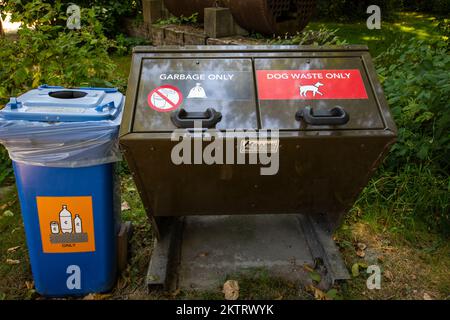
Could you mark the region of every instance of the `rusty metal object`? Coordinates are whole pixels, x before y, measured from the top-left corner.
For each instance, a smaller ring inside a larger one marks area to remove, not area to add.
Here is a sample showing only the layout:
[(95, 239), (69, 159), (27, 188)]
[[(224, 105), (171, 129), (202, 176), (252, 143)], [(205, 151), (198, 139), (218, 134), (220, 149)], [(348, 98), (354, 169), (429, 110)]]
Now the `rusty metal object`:
[(176, 16), (189, 16), (198, 12), (198, 20), (202, 21), (204, 17), (204, 8), (217, 6), (230, 8), (232, 14), (238, 24), (245, 29), (265, 34), (281, 34), (287, 32), (301, 31), (308, 23), (314, 11), (316, 4), (316, 0), (248, 0), (244, 1), (240, 0), (192, 0), (188, 1), (172, 0), (164, 0), (165, 5), (170, 12)]
[(316, 0), (298, 0), (296, 1), (297, 13), (297, 20), (298, 30), (300, 31), (304, 29), (306, 27), (315, 11), (316, 7)]
[(315, 9), (316, 0), (249, 0), (245, 1), (235, 0), (230, 0), (230, 8), (234, 17), (239, 25), (248, 30), (259, 32), (265, 34), (279, 34), (289, 32), (301, 31), (308, 23)]

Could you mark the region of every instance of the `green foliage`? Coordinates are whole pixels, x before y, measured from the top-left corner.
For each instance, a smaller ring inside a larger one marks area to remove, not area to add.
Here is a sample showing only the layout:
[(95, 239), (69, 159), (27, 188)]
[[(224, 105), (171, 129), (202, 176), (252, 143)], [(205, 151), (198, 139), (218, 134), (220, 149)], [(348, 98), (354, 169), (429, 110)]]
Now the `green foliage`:
[(439, 41), (430, 43), (413, 39), (407, 42), (395, 44), (375, 60), (379, 67), (377, 71), (383, 84), (386, 95), (394, 117), (399, 129), (398, 143), (393, 147), (387, 164), (390, 169), (395, 169), (405, 163), (412, 163), (430, 165), (448, 173), (450, 162), (450, 106), (450, 58), (446, 41)]
[(398, 141), (392, 148), (383, 168), (377, 177), (373, 179), (360, 198), (357, 206), (363, 204), (368, 211), (376, 212), (391, 224), (402, 230), (414, 230), (419, 222), (425, 222), (428, 226), (441, 231), (445, 234), (450, 234), (450, 181), (449, 177), (450, 145), (450, 73), (450, 57), (448, 53), (448, 43), (442, 40), (429, 42), (421, 41), (413, 38), (408, 41), (396, 43), (376, 59), (377, 70), (398, 129)]
[[(48, 8), (51, 7), (62, 13), (66, 11), (68, 6), (73, 3), (81, 7), (84, 12), (87, 9), (91, 10), (100, 24), (99, 25), (107, 36), (112, 37), (120, 33), (121, 27), (121, 18), (129, 16), (135, 16), (140, 13), (142, 5), (140, 0), (123, 0), (119, 1), (103, 0), (58, 0), (60, 1), (46, 0), (39, 1), (33, 0), (2, 0), (0, 3), (0, 12), (12, 12), (12, 21), (23, 21), (31, 26), (37, 20), (41, 20), (44, 16), (41, 12), (49, 12)], [(50, 20), (52, 25), (65, 25), (66, 19)]]
[(368, 16), (366, 11), (369, 5), (378, 5), (381, 10), (383, 19), (390, 19), (394, 12), (402, 7), (402, 0), (318, 0), (315, 17), (321, 19), (326, 19), (343, 22), (346, 21), (365, 20)]
[[(114, 74), (116, 65), (109, 58), (108, 51), (115, 48), (115, 44), (104, 36), (102, 27), (97, 17), (94, 9), (82, 9), (82, 29), (76, 31), (67, 29), (61, 25), (52, 23), (57, 20), (66, 21), (65, 12), (62, 8), (62, 1), (56, 1), (51, 4), (38, 0), (25, 3), (23, 21), (34, 21), (33, 29), (24, 25), (19, 29), (17, 39), (0, 38), (0, 106), (8, 101), (9, 97), (19, 95), (41, 84), (60, 85), (69, 87), (82, 86), (116, 86), (121, 87), (126, 80)], [(4, 182), (12, 173), (10, 162), (7, 152), (1, 146), (0, 151), (0, 183)], [(21, 18), (16, 12), (16, 18)], [(113, 79), (110, 83), (107, 79)]]
[(438, 230), (445, 236), (450, 235), (450, 180), (448, 175), (436, 173), (434, 169), (423, 165), (407, 164), (405, 166), (396, 171), (382, 170), (378, 176), (372, 180), (363, 192), (355, 207), (362, 207), (366, 208), (368, 214), (375, 214), (377, 219), (384, 220), (387, 226), (392, 227), (391, 231), (400, 231), (405, 234), (422, 228), (424, 223), (430, 228)]
[(115, 42), (116, 40), (117, 55), (121, 56), (123, 55), (130, 54), (132, 50), (135, 46), (148, 45), (151, 43), (147, 40), (143, 38), (132, 37), (128, 37), (122, 34), (120, 34), (116, 37)]
[(155, 24), (160, 26), (171, 25), (194, 25), (198, 23), (198, 13), (195, 13), (190, 16), (186, 17), (182, 15), (179, 17), (172, 16), (166, 19), (162, 19), (158, 20)]
[(445, 16), (446, 15), (450, 14), (450, 0), (403, 0), (404, 8), (410, 10), (414, 10), (433, 13)]
[(319, 30), (308, 30), (301, 32), (297, 32), (297, 34), (292, 36), (288, 35), (283, 37), (279, 37), (271, 41), (270, 40), (270, 44), (279, 45), (343, 45), (347, 44), (345, 40), (340, 40), (336, 33), (339, 29), (331, 30), (322, 25)]
[(6, 179), (12, 175), (12, 173), (11, 162), (9, 158), (8, 153), (5, 148), (1, 145), (0, 146), (0, 186), (4, 183)]
[(442, 36), (444, 41), (446, 41), (447, 45), (447, 50), (450, 51), (450, 19), (443, 19), (438, 23), (437, 28), (438, 32), (439, 31)]
[(56, 0), (52, 6), (40, 0), (35, 0), (25, 5), (26, 15), (33, 16), (35, 21), (34, 29), (23, 26), (18, 32), (18, 40), (0, 39), (0, 94), (0, 104), (5, 103), (10, 96), (16, 96), (43, 83), (67, 86), (80, 86), (84, 85), (97, 86), (110, 86), (120, 84), (119, 79), (111, 83), (106, 80), (113, 78), (114, 65), (108, 55), (108, 50), (114, 47), (114, 43), (109, 40), (103, 35), (101, 24), (97, 21), (94, 9), (82, 9), (82, 30), (73, 31), (59, 25), (52, 25), (52, 21), (65, 18), (64, 13), (61, 9), (61, 2)]

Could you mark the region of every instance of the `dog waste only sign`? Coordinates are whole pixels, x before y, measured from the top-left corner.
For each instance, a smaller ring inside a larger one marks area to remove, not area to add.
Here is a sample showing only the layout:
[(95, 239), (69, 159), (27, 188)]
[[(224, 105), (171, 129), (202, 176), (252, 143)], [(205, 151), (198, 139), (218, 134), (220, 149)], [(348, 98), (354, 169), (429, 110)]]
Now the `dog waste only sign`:
[(350, 70), (257, 70), (258, 95), (260, 100), (311, 100), (334, 99), (369, 99), (359, 70), (354, 69)]

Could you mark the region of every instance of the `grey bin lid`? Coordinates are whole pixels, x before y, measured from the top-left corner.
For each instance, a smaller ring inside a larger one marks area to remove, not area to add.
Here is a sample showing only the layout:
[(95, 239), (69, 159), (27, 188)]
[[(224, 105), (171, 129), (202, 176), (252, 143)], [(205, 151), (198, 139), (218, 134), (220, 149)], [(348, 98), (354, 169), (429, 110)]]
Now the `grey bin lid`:
[(8, 120), (23, 120), (34, 121), (57, 122), (79, 122), (109, 120), (115, 119), (121, 112), (124, 99), (123, 95), (116, 89), (112, 88), (75, 88), (71, 89), (60, 87), (54, 87), (43, 85), (37, 89), (31, 90), (17, 98), (11, 98), (11, 101), (0, 112), (0, 116)]

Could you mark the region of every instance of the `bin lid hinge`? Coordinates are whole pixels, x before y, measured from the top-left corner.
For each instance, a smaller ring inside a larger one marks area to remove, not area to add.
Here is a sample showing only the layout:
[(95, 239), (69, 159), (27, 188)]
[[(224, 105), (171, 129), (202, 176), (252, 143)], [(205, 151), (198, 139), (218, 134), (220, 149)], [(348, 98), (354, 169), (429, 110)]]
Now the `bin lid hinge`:
[(11, 101), (7, 104), (10, 106), (11, 110), (14, 110), (22, 107), (22, 103), (18, 101), (16, 97), (11, 97), (10, 100)]

